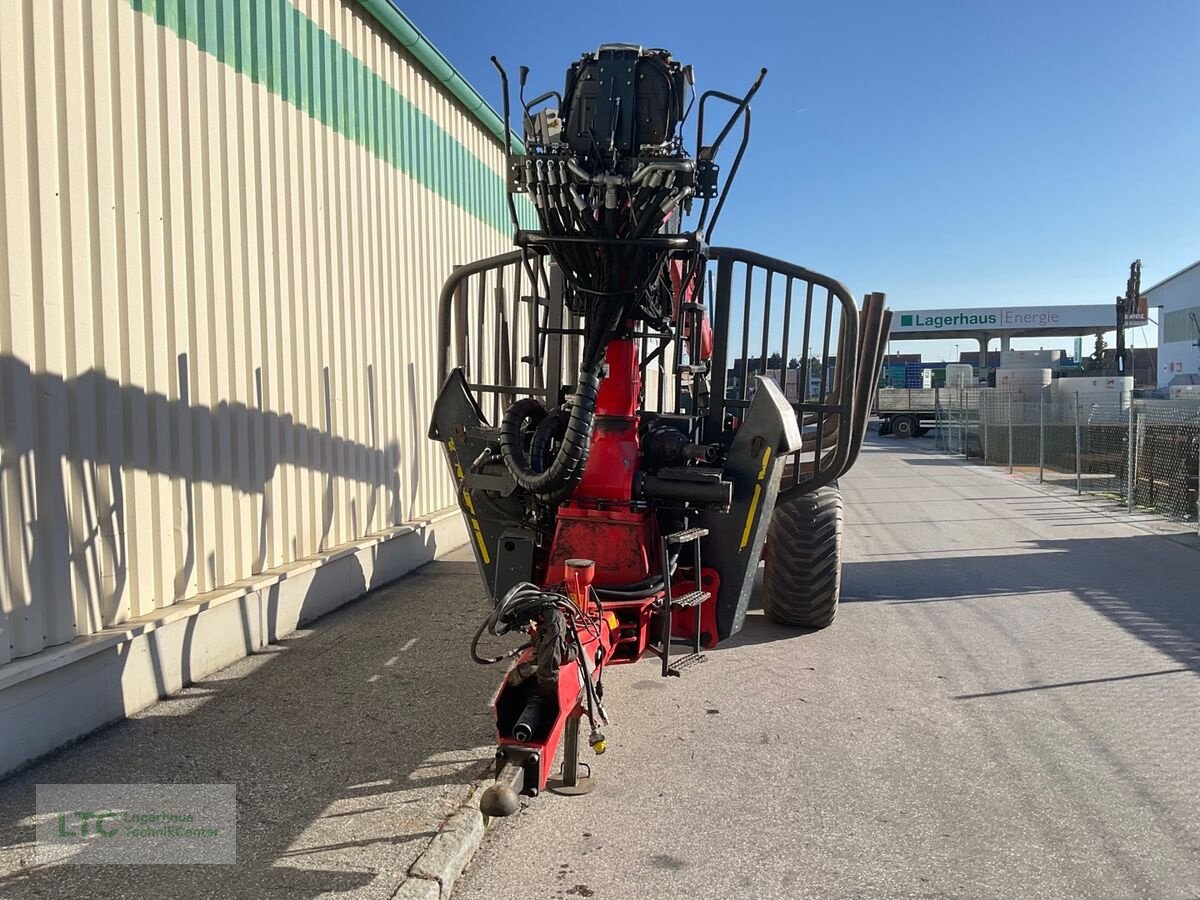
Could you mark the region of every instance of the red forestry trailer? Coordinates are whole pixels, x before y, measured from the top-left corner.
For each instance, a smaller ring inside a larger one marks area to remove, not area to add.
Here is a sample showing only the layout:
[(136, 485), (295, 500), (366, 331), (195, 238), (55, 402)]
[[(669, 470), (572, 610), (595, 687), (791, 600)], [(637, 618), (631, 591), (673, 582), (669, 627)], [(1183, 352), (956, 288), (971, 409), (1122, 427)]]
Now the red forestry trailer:
[[(744, 250), (711, 246), (712, 233), (748, 147), (752, 100), (766, 70), (743, 97), (710, 90), (697, 97), (692, 70), (663, 51), (610, 43), (572, 63), (563, 88), (524, 102), (526, 68), (520, 78), (525, 153), (508, 158), (508, 197), (517, 250), (456, 269), (440, 296), (439, 374), (443, 380), (429, 434), (444, 446), (481, 575), (495, 606), (471, 642), (476, 662), (511, 664), (493, 702), (498, 741), (496, 780), (481, 800), (486, 815), (508, 815), (547, 787), (557, 746), (564, 742), (563, 783), (577, 788), (580, 721), (586, 717), (592, 749), (604, 751), (603, 673), (606, 667), (657, 655), (663, 676), (676, 676), (742, 627), (759, 561), (765, 556), (763, 607), (773, 621), (815, 629), (832, 623), (839, 595), (842, 504), (836, 480), (853, 465), (863, 439), (891, 318), (879, 294), (867, 295), (862, 308), (838, 281), (799, 266)], [(769, 359), (808, 355), (819, 351), (821, 380), (790, 404), (767, 373)], [(496, 657), (481, 655), (481, 638), (514, 632), (529, 639), (516, 651)], [(513, 195), (526, 193), (536, 213), (536, 227), (522, 228)], [(687, 152), (683, 126), (695, 108), (695, 150)], [(717, 161), (730, 135), (736, 145), (725, 173)], [(504, 84), (506, 123), (509, 117), (508, 77), (494, 58)], [(713, 129), (715, 108), (729, 111)]]

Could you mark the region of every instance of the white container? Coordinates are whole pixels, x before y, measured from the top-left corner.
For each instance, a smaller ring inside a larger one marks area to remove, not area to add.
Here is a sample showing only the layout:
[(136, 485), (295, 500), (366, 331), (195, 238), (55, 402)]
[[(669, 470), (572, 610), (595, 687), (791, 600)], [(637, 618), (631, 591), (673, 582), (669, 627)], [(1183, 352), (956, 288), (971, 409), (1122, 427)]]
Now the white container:
[(923, 369), (921, 372), (922, 388), (927, 390), (932, 388), (933, 373), (932, 369)]
[(969, 364), (947, 364), (946, 369), (946, 386), (949, 388), (964, 388), (974, 386), (974, 368)]
[(1036, 395), (1050, 385), (1052, 380), (1052, 371), (1048, 368), (1023, 368), (1011, 369), (1001, 368), (996, 371), (995, 386), (998, 390), (1032, 395)]
[(1169, 395), (1170, 399), (1177, 399), (1200, 400), (1200, 384), (1194, 384), (1188, 385), (1174, 385), (1169, 388)]
[[(802, 385), (800, 369), (790, 369), (782, 370), (782, 385), (781, 381), (781, 369), (768, 369), (764, 376), (775, 382), (783, 391), (786, 400), (791, 403), (799, 403), (801, 399), (800, 392)], [(814, 397), (819, 394), (819, 390), (810, 390), (809, 396)]]
[(1058, 369), (1061, 363), (1062, 355), (1062, 350), (1010, 350), (1001, 352), (1001, 369), (1038, 369), (1043, 368)]
[(1061, 378), (1054, 382), (1054, 393), (1061, 395), (1078, 394), (1082, 396), (1097, 396), (1108, 399), (1114, 399), (1118, 396), (1131, 393), (1133, 389), (1133, 376), (1113, 377), (1077, 377)]

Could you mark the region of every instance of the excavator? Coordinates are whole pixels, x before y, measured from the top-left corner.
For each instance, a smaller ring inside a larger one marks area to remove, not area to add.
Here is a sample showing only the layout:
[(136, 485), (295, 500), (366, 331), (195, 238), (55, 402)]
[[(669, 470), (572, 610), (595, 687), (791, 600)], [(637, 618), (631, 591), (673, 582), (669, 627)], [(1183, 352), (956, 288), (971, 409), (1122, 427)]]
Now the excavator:
[[(525, 101), (528, 68), (520, 69), (521, 135), (506, 148), (507, 201), (516, 249), (456, 268), (439, 300), (438, 392), (428, 437), (442, 443), (480, 574), (493, 606), (470, 642), (475, 662), (508, 666), (492, 705), (497, 739), (495, 779), (480, 798), (484, 815), (509, 816), (551, 785), (568, 794), (588, 788), (579, 760), (583, 719), (596, 754), (606, 749), (603, 675), (607, 667), (657, 657), (662, 677), (679, 676), (744, 626), (760, 564), (762, 612), (773, 621), (808, 630), (832, 624), (839, 598), (843, 507), (837, 480), (853, 465), (863, 442), (891, 322), (883, 293), (866, 294), (861, 306), (841, 283), (825, 275), (755, 252), (712, 245), (712, 236), (749, 145), (752, 100), (764, 82), (764, 68), (743, 95), (697, 90), (694, 72), (665, 50), (607, 43), (570, 64), (563, 87)], [(516, 648), (490, 656), (480, 646), (506, 634), (524, 638)], [(503, 91), (506, 130), (512, 115), (508, 74), (494, 56)], [(560, 778), (551, 770), (562, 749)]]

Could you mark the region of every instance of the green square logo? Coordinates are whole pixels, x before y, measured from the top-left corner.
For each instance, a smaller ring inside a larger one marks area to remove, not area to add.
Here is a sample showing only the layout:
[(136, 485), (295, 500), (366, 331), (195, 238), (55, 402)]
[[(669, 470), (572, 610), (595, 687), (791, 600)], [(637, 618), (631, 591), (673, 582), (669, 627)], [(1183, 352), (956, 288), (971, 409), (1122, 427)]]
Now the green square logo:
[(910, 314), (902, 314), (901, 319), (901, 327), (911, 327), (913, 324), (913, 316)]

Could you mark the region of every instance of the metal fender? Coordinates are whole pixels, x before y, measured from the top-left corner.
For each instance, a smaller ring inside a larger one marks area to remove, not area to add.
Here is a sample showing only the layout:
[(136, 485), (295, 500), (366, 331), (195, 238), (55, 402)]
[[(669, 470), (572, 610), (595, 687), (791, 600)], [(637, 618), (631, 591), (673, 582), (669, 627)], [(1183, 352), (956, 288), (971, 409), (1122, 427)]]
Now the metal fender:
[(773, 380), (758, 376), (754, 397), (728, 451), (723, 477), (732, 483), (732, 502), (728, 513), (708, 511), (701, 514), (701, 523), (710, 533), (701, 541), (705, 562), (722, 574), (716, 602), (718, 637), (723, 640), (740, 630), (744, 621), (757, 568), (778, 493), (781, 466), (787, 454), (801, 448), (801, 435), (795, 412)]

